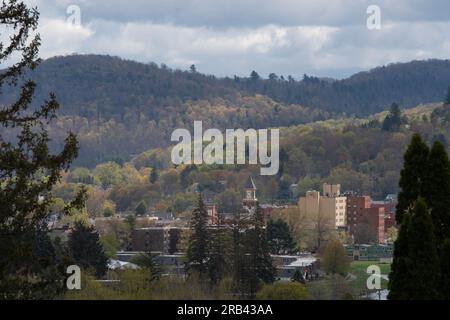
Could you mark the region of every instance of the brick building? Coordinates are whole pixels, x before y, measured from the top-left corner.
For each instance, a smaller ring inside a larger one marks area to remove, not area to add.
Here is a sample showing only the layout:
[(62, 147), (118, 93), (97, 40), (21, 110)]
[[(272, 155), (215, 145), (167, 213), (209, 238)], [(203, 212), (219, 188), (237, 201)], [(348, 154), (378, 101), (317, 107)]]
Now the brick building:
[(384, 243), (385, 239), (385, 214), (384, 207), (380, 206), (373, 206), (371, 198), (368, 196), (355, 196), (351, 195), (347, 197), (347, 229), (349, 233), (353, 236), (355, 233), (357, 226), (363, 223), (367, 223), (373, 230), (377, 234), (377, 238), (379, 243)]

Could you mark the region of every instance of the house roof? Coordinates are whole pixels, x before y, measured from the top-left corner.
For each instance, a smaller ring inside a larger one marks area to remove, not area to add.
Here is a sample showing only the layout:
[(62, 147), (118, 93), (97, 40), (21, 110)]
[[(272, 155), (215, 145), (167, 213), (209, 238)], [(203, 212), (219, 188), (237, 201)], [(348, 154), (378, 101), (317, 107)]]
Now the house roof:
[(245, 185), (245, 188), (248, 189), (255, 189), (255, 190), (257, 189), (255, 185), (251, 176), (249, 176)]

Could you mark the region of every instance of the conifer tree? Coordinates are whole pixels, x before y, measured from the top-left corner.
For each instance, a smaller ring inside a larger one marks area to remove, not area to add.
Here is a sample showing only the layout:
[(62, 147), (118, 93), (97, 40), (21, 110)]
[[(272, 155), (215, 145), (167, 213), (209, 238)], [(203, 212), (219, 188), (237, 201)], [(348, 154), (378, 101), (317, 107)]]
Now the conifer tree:
[(142, 216), (146, 214), (147, 212), (147, 206), (145, 202), (144, 201), (140, 201), (136, 207), (135, 210), (135, 214), (138, 216)]
[(425, 187), (423, 191), (427, 204), (431, 210), (431, 215), (438, 248), (439, 249), (445, 239), (450, 238), (450, 162), (447, 153), (443, 144), (436, 140), (433, 145), (430, 152), (429, 157), (427, 175), (426, 173)]
[(93, 226), (87, 226), (80, 222), (76, 222), (73, 230), (69, 237), (68, 246), (72, 257), (77, 265), (86, 269), (94, 269), (96, 277), (100, 277), (104, 276), (108, 268), (107, 263), (108, 263), (108, 259), (105, 253), (99, 237), (98, 233)]
[(441, 272), (440, 284), (439, 286), (440, 294), (439, 298), (447, 300), (450, 300), (450, 238), (445, 240), (441, 248), (440, 260)]
[(424, 199), (420, 196), (415, 203), (413, 209), (404, 216), (398, 238), (395, 244), (394, 253), (394, 261), (391, 268), (389, 287), (390, 291), (389, 295), (389, 299), (396, 300), (419, 300), (434, 299), (438, 298), (439, 293), (438, 291), (440, 275), (440, 265), (436, 245), (431, 216)]
[(448, 88), (447, 94), (444, 101), (444, 105), (450, 105), (450, 85)]
[(273, 254), (290, 254), (294, 252), (296, 247), (296, 244), (292, 236), (291, 231), (288, 224), (282, 219), (275, 220), (269, 220), (267, 224), (267, 239), (269, 244), (270, 252)]
[(208, 249), (208, 256), (207, 261), (208, 273), (211, 283), (214, 285), (218, 284), (225, 276), (229, 270), (229, 252), (232, 251), (229, 234), (229, 230), (224, 228), (220, 221), (216, 227), (210, 232), (210, 237)]
[(413, 300), (436, 299), (438, 296), (438, 285), (440, 270), (438, 255), (436, 247), (436, 242), (433, 230), (433, 225), (430, 213), (424, 199), (420, 197), (415, 203), (411, 218), (408, 233), (409, 245), (409, 268), (410, 280), (412, 284), (412, 289), (408, 298)]
[(207, 254), (209, 237), (209, 233), (207, 228), (208, 214), (204, 203), (201, 194), (199, 194), (197, 206), (193, 211), (190, 224), (190, 228), (192, 233), (188, 241), (186, 269), (189, 272), (194, 271), (198, 273), (200, 277), (206, 274), (207, 270)]
[(249, 252), (246, 256), (244, 269), (246, 275), (245, 279), (250, 297), (254, 297), (256, 293), (260, 288), (263, 283), (271, 283), (275, 280), (276, 270), (273, 265), (266, 236), (264, 216), (262, 209), (258, 204), (252, 218), (252, 228), (248, 232), (246, 243), (246, 252)]
[(423, 195), (424, 186), (427, 174), (429, 150), (428, 146), (423, 142), (419, 134), (414, 134), (404, 156), (404, 163), (403, 168), (400, 173), (400, 179), (399, 183), (400, 191), (398, 195), (398, 203), (396, 207), (396, 220), (398, 224), (400, 224), (404, 213), (419, 196)]
[(159, 176), (158, 172), (156, 168), (152, 168), (152, 170), (150, 174), (149, 181), (153, 184), (157, 182), (159, 178)]
[(411, 221), (411, 216), (409, 213), (404, 215), (400, 227), (397, 239), (394, 244), (393, 261), (391, 267), (391, 271), (389, 275), (389, 280), (388, 287), (389, 289), (388, 300), (404, 300), (408, 299), (410, 293), (413, 288), (413, 284), (411, 280), (410, 268), (409, 245), (409, 232)]
[[(46, 129), (47, 125), (55, 116), (59, 105), (54, 94), (50, 93), (48, 99), (42, 105), (30, 107), (37, 85), (27, 77), (37, 66), (40, 61), (37, 56), (41, 38), (35, 32), (38, 25), (39, 13), (22, 2), (15, 0), (5, 0), (0, 5), (0, 22), (2, 29), (8, 29), (12, 34), (8, 37), (2, 37), (0, 45), (0, 62), (12, 63), (8, 68), (1, 67), (0, 80), (0, 94), (8, 90), (17, 93), (17, 99), (9, 105), (3, 105), (0, 109), (0, 132), (6, 130), (14, 130), (18, 133), (14, 142), (0, 134), (0, 294), (0, 298), (17, 299), (50, 298), (59, 293), (49, 289), (57, 282), (48, 275), (56, 276), (56, 272), (51, 271), (52, 263), (48, 264), (45, 259), (38, 258), (40, 244), (50, 242), (41, 240), (47, 236), (45, 221), (50, 213), (50, 207), (53, 202), (51, 190), (61, 177), (61, 172), (67, 169), (78, 153), (78, 144), (74, 134), (68, 134), (61, 152), (53, 155), (48, 146), (50, 139)], [(66, 213), (74, 207), (81, 209), (85, 193), (81, 191), (65, 209)]]

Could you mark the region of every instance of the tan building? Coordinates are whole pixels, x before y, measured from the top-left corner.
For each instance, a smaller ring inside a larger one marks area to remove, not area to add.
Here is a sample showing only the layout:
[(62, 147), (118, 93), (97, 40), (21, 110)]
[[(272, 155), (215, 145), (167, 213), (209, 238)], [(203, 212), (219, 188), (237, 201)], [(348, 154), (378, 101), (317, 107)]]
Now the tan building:
[(304, 197), (300, 197), (298, 205), (301, 213), (308, 215), (319, 215), (323, 217), (328, 217), (334, 224), (335, 228), (344, 227), (346, 226), (346, 197), (340, 195), (340, 184), (335, 185), (324, 183), (323, 188), (323, 195), (321, 196), (319, 191), (308, 191)]

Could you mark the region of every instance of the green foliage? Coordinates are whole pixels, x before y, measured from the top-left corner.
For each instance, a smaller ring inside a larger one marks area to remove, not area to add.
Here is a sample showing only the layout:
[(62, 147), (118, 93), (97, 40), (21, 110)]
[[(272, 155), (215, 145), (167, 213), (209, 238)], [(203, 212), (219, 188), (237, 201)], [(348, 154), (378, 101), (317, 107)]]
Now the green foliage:
[(450, 87), (449, 85), (447, 92), (447, 94), (444, 101), (444, 105), (450, 105)]
[(389, 114), (386, 116), (384, 120), (382, 125), (382, 129), (386, 131), (398, 131), (400, 127), (401, 123), (401, 111), (399, 106), (395, 103), (394, 102), (391, 106)]
[(429, 157), (429, 148), (422, 140), (421, 136), (419, 134), (415, 134), (412, 139), (410, 144), (407, 149), (404, 156), (404, 163), (403, 168), (400, 173), (400, 178), (399, 185), (401, 189), (398, 195), (398, 203), (396, 209), (396, 217), (397, 223), (401, 223), (404, 213), (419, 196), (423, 195), (423, 192), (426, 186), (425, 184)]
[(208, 214), (204, 203), (201, 194), (199, 194), (197, 207), (193, 210), (190, 225), (192, 232), (189, 241), (186, 257), (187, 260), (186, 265), (186, 270), (189, 272), (193, 271), (202, 276), (207, 272), (207, 261), (209, 233), (207, 228)]
[(296, 244), (292, 236), (291, 231), (288, 224), (283, 220), (279, 218), (275, 221), (273, 220), (269, 220), (266, 227), (267, 235), (267, 240), (269, 244), (270, 252), (273, 254), (293, 254), (296, 248)]
[(297, 269), (294, 273), (294, 275), (293, 275), (291, 280), (294, 282), (298, 282), (304, 284), (306, 283), (304, 282), (306, 282), (304, 277), (300, 269)]
[(69, 237), (68, 245), (72, 257), (77, 265), (85, 269), (93, 269), (97, 277), (101, 277), (104, 276), (107, 270), (107, 265), (108, 259), (99, 238), (97, 231), (91, 226), (87, 226), (78, 222), (72, 232)]
[(150, 253), (152, 252), (146, 252), (148, 253), (141, 254), (133, 258), (131, 262), (147, 270), (148, 270), (149, 274), (149, 278), (148, 278), (150, 282), (160, 279), (163, 272), (163, 268), (162, 267), (157, 260), (157, 255)]
[(437, 241), (438, 248), (440, 247), (445, 239), (450, 238), (450, 163), (447, 152), (443, 144), (436, 140), (433, 145), (429, 154), (428, 167), (425, 183), (425, 187), (423, 191), (423, 195), (427, 203), (431, 210), (431, 215), (434, 227), (435, 234)]
[(127, 224), (128, 225), (130, 230), (133, 231), (136, 225), (136, 216), (134, 214), (130, 214), (126, 216), (125, 220)]
[(223, 228), (219, 225), (218, 227), (210, 231), (210, 238), (208, 242), (208, 259), (207, 266), (209, 278), (213, 285), (217, 285), (227, 276), (231, 273), (232, 263), (230, 253), (232, 246), (231, 240), (231, 235), (228, 229)]
[(233, 290), (235, 294), (243, 298), (254, 298), (257, 292), (264, 283), (271, 283), (275, 280), (276, 270), (273, 265), (269, 252), (269, 248), (264, 227), (264, 218), (262, 210), (258, 204), (256, 210), (249, 219), (244, 217), (245, 213), (241, 211), (236, 211), (234, 216), (233, 229)]
[[(40, 61), (37, 56), (41, 38), (37, 32), (39, 12), (21, 1), (9, 0), (0, 3), (0, 20), (1, 28), (8, 31), (8, 37), (2, 37), (0, 45), (0, 61), (9, 63), (9, 67), (3, 69), (0, 75), (1, 100), (0, 117), (0, 261), (0, 299), (50, 299), (61, 293), (62, 269), (58, 261), (61, 257), (57, 257), (46, 230), (46, 221), (54, 204), (52, 190), (61, 178), (61, 172), (68, 168), (78, 153), (78, 142), (74, 134), (69, 134), (62, 143), (62, 151), (53, 155), (50, 150), (50, 140), (47, 128), (50, 121), (55, 118), (59, 105), (54, 94), (45, 93), (45, 101), (34, 102), (36, 83), (31, 80), (25, 72), (35, 69)], [(84, 191), (81, 191), (63, 210), (67, 212), (74, 208), (81, 208), (84, 201)], [(9, 99), (4, 99), (7, 90), (13, 90), (17, 93)]]
[(113, 162), (109, 162), (101, 164), (100, 164), (96, 166), (94, 173), (96, 177), (98, 177), (99, 180), (102, 186), (105, 188), (119, 184), (122, 180), (122, 176), (120, 172), (120, 167), (117, 163)]
[(147, 206), (145, 202), (141, 200), (135, 209), (135, 214), (138, 216), (144, 216), (147, 212)]
[(394, 253), (394, 259), (390, 275), (389, 290), (390, 290), (388, 298), (392, 300), (413, 300), (434, 299), (438, 297), (438, 284), (440, 273), (440, 267), (431, 217), (423, 198), (418, 198), (414, 205), (414, 209), (405, 215), (402, 221), (397, 241), (395, 242)]
[(440, 299), (450, 300), (450, 238), (445, 240), (442, 246), (441, 251), (440, 257), (441, 277), (441, 282), (439, 287), (440, 291)]
[(260, 300), (306, 300), (310, 299), (310, 295), (306, 289), (302, 284), (294, 282), (278, 282), (273, 284), (268, 285), (264, 285), (261, 290), (258, 291), (256, 298)]
[(114, 233), (108, 233), (106, 234), (101, 236), (100, 239), (102, 245), (105, 252), (105, 255), (109, 258), (115, 258), (117, 252), (120, 248), (120, 242), (117, 238), (116, 234)]
[(323, 256), (321, 261), (321, 265), (324, 270), (328, 273), (333, 275), (336, 274), (345, 275), (349, 269), (350, 265), (350, 262), (344, 247), (339, 240), (331, 240), (325, 245)]
[(421, 300), (426, 299), (430, 300), (438, 298), (438, 284), (440, 273), (440, 268), (432, 219), (424, 199), (419, 197), (415, 203), (408, 231), (409, 242), (408, 240), (410, 264), (409, 266), (410, 281), (414, 283), (412, 292), (408, 292), (408, 299), (417, 300)]

